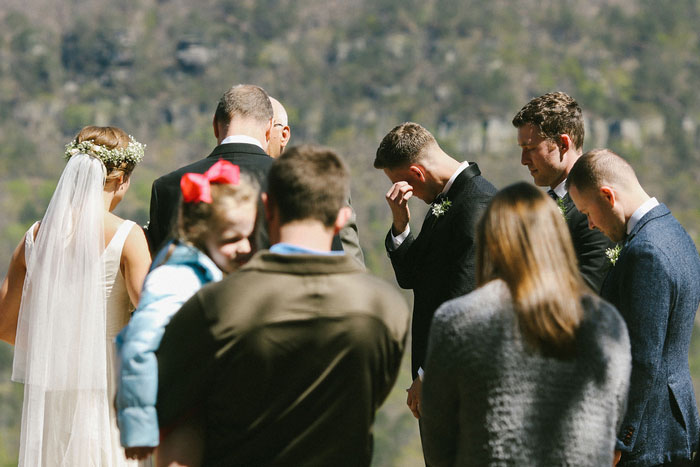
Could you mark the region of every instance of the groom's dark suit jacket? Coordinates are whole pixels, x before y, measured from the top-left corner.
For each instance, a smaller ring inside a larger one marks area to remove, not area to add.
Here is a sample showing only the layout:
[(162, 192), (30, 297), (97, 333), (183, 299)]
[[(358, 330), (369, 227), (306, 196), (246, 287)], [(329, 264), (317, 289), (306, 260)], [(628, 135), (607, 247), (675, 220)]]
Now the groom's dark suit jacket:
[(391, 231), (387, 234), (386, 245), (399, 285), (406, 289), (414, 289), (414, 298), (412, 329), (412, 371), (415, 379), (419, 367), (423, 366), (431, 321), (436, 309), (447, 300), (469, 293), (475, 288), (475, 226), (493, 194), (498, 190), (483, 177), (477, 165), (471, 163), (456, 179), (445, 197), (452, 203), (446, 213), (439, 217), (434, 216), (430, 208), (417, 238), (410, 234), (397, 249), (393, 250)]
[[(205, 173), (219, 158), (240, 166), (241, 170), (251, 175), (260, 185), (263, 191), (266, 187), (266, 179), (270, 166), (274, 160), (259, 147), (253, 144), (241, 143), (228, 143), (217, 146), (208, 157), (200, 160), (162, 176), (154, 181), (152, 188), (150, 210), (150, 219), (147, 231), (147, 235), (153, 255), (172, 235), (173, 226), (176, 220), (181, 195), (180, 186), (180, 179), (186, 173)], [(264, 216), (258, 215), (259, 220)], [(265, 234), (264, 239), (268, 239)]]
[(616, 448), (623, 451), (620, 465), (651, 466), (675, 460), (688, 459), (696, 448), (700, 424), (688, 362), (689, 344), (695, 316), (700, 300), (700, 258), (692, 240), (665, 205), (661, 204), (645, 214), (630, 233), (614, 267), (604, 282), (601, 296), (616, 306), (626, 321), (631, 343), (632, 367), (627, 410), (618, 433)]
[(605, 254), (606, 249), (616, 246), (607, 236), (597, 229), (592, 230), (588, 228), (588, 218), (578, 210), (568, 193), (562, 198), (566, 219), (579, 265), (579, 271), (590, 288), (598, 294), (610, 266), (609, 260)]

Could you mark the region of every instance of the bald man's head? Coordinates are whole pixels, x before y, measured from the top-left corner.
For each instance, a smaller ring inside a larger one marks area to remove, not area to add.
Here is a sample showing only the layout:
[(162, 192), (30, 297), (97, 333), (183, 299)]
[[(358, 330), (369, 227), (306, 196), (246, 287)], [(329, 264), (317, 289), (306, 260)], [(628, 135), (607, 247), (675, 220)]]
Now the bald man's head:
[(287, 113), (284, 107), (277, 99), (270, 97), (273, 109), (273, 126), (271, 132), (268, 152), (271, 157), (276, 158), (283, 152), (291, 137), (291, 131), (289, 126)]

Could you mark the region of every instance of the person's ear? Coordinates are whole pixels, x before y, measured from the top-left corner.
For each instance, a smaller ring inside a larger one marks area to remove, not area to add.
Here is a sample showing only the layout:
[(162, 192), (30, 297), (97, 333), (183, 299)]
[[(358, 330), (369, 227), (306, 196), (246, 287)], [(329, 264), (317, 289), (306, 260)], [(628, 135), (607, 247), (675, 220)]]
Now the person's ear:
[(422, 182), (426, 182), (426, 176), (425, 169), (423, 166), (416, 164), (411, 164), (409, 167), (409, 172), (417, 179)]
[(600, 195), (604, 201), (614, 208), (616, 201), (616, 197), (614, 189), (608, 186), (602, 186), (599, 190)]
[(333, 228), (333, 235), (337, 234), (347, 223), (350, 219), (352, 215), (352, 209), (348, 206), (343, 206), (338, 212)]
[(280, 144), (282, 148), (283, 151), (284, 149), (288, 143), (291, 137), (291, 130), (289, 126), (285, 125), (282, 129), (281, 134), (281, 139)]
[(269, 225), (271, 218), (271, 210), (270, 201), (267, 193), (266, 192), (262, 192), (260, 196), (261, 196), (261, 200), (263, 205), (264, 213), (266, 221)]
[(219, 129), (217, 121), (216, 115), (214, 115), (212, 123), (213, 127), (214, 135), (218, 142), (219, 138)]
[(271, 131), (273, 127), (273, 118), (271, 117), (268, 122), (265, 131), (265, 136), (266, 142), (270, 143), (269, 142), (271, 137)]
[(563, 156), (567, 151), (573, 147), (573, 144), (571, 139), (569, 135), (567, 134), (560, 134), (559, 137), (558, 145), (560, 150), (560, 154)]

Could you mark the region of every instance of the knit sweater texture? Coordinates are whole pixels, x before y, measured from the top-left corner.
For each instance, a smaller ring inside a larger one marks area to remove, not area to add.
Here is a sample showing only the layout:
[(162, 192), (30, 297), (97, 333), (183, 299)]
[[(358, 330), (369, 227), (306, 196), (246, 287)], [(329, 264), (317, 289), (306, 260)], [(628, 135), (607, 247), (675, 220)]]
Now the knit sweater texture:
[(631, 366), (630, 345), (625, 323), (615, 308), (599, 298), (588, 295), (582, 297), (584, 315), (576, 334), (575, 352), (568, 358), (546, 356), (525, 342), (516, 317), (510, 292), (502, 280), (494, 280), (465, 296), (446, 302), (437, 310), (431, 329), (423, 390), (422, 420), (424, 432), (424, 451), (429, 465), (492, 466), (521, 465), (556, 466), (595, 466), (612, 465), (617, 426), (624, 413)]

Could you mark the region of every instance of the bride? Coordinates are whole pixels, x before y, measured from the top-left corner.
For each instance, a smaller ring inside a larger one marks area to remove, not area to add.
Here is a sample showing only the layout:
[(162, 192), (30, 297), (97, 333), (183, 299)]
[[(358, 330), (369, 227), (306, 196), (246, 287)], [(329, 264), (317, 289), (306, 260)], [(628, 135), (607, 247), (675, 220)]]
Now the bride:
[(127, 191), (131, 172), (144, 155), (144, 147), (119, 128), (89, 126), (82, 129), (73, 141), (66, 146), (67, 163), (43, 219), (31, 226), (14, 252), (7, 276), (0, 290), (0, 339), (15, 345), (12, 380), (25, 383), (19, 458), (20, 466), (124, 466), (137, 464), (126, 459), (120, 445), (113, 404), (115, 363), (112, 339), (128, 321), (132, 304), (138, 303), (139, 294), (151, 261), (144, 232), (131, 221), (121, 219), (112, 213)]

